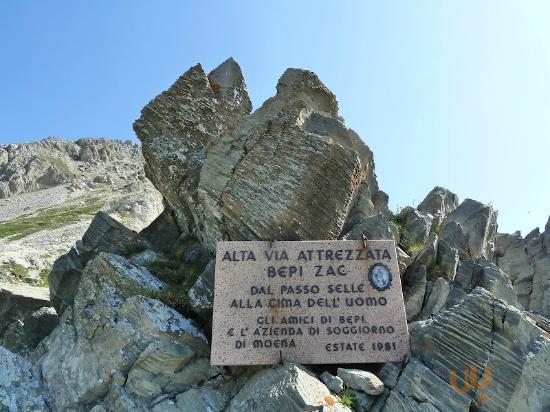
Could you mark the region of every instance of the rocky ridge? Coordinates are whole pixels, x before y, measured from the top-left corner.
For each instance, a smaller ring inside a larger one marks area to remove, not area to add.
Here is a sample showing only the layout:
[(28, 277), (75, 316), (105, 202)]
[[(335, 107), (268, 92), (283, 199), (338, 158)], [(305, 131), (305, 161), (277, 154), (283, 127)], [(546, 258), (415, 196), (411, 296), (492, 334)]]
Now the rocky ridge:
[(162, 210), (162, 200), (157, 191), (145, 177), (143, 169), (143, 159), (139, 145), (114, 140), (89, 138), (73, 141), (57, 138), (48, 138), (34, 143), (0, 145), (0, 251), (0, 281), (18, 282), (23, 281), (33, 284), (41, 283), (40, 277), (50, 269), (55, 259), (75, 243), (83, 234), (97, 211), (104, 210), (130, 227), (140, 230), (153, 220)]
[[(470, 199), (462, 201), (447, 189), (436, 186), (416, 208), (408, 207), (393, 215), (387, 208), (387, 196), (378, 189), (371, 150), (339, 118), (335, 97), (312, 72), (289, 68), (278, 81), (277, 94), (251, 115), (250, 102), (239, 67), (231, 58), (207, 75), (200, 65), (191, 68), (168, 90), (147, 104), (135, 126), (146, 161), (146, 173), (167, 202), (163, 213), (141, 232), (129, 229), (104, 213), (98, 213), (77, 245), (57, 260), (49, 278), (52, 301), (60, 317), (59, 325), (39, 343), (23, 334), (0, 350), (0, 403), (6, 410), (62, 410), (245, 411), (249, 410), (404, 411), (543, 411), (550, 408), (550, 353), (547, 248), (550, 221), (543, 233), (533, 232), (527, 236), (497, 234), (497, 213), (492, 207)], [(217, 240), (359, 238), (364, 234), (371, 238), (393, 238), (397, 241), (411, 341), (411, 356), (402, 362), (344, 368), (287, 364), (270, 367), (211, 367), (208, 346), (214, 272), (212, 247)], [(10, 319), (19, 320), (34, 316), (42, 303), (38, 302), (22, 312), (9, 311)]]

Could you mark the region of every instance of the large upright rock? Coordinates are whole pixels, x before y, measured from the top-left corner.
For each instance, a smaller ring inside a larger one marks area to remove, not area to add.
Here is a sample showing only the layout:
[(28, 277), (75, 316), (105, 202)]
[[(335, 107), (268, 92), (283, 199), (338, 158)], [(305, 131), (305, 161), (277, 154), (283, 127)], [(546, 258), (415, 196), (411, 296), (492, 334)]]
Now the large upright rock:
[(338, 114), (336, 98), (311, 71), (288, 69), (278, 82), (276, 95), (268, 100), (252, 115), (244, 81), (237, 64), (230, 59), (207, 76), (199, 65), (191, 68), (169, 89), (146, 106), (134, 128), (143, 145), (147, 173), (173, 209), (182, 230), (193, 232), (208, 248), (213, 248), (217, 240), (226, 239), (236, 240), (277, 238), (291, 240), (336, 238), (341, 233), (351, 208), (348, 229), (379, 210), (387, 209), (387, 199), (377, 187), (372, 153), (353, 131), (346, 128)]
[(418, 211), (436, 216), (437, 215), (444, 217), (455, 209), (458, 205), (458, 196), (444, 187), (435, 186), (418, 207)]
[(476, 258), (482, 256), (488, 259), (492, 259), (495, 246), (497, 212), (490, 206), (471, 199), (466, 199), (459, 206), (446, 216), (442, 224), (442, 228), (440, 232), (440, 242), (447, 246), (456, 248), (461, 256)]
[(168, 90), (162, 93), (143, 108), (140, 118), (134, 124), (134, 130), (141, 141), (143, 153), (146, 163), (145, 170), (147, 176), (162, 194), (175, 212), (181, 228), (192, 230), (199, 224), (202, 216), (194, 205), (197, 200), (197, 191), (202, 165), (206, 157), (207, 147), (217, 141), (220, 135), (234, 126), (241, 117), (250, 113), (251, 105), (246, 86), (238, 65), (233, 59), (229, 59), (207, 76), (199, 64), (191, 68), (178, 79)]

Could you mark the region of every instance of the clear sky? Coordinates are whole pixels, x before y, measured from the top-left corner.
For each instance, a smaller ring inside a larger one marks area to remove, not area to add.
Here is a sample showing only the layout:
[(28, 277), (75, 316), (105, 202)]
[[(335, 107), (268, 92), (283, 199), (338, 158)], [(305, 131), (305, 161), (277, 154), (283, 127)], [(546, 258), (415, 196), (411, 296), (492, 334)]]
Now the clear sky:
[(545, 224), (550, 213), (550, 1), (307, 1), (303, 0), (253, 1), (35, 1), (5, 0), (0, 3), (0, 143), (14, 143), (40, 139), (51, 135), (72, 138), (88, 136), (135, 139), (131, 126), (143, 106), (197, 61), (210, 70), (232, 55), (242, 67), (255, 108), (274, 93), (277, 80), (287, 66), (313, 70), (337, 96), (342, 116), (373, 150), (380, 187), (389, 194), (391, 207), (418, 204), (435, 184), (454, 190), (462, 199), (469, 197), (491, 204), (499, 210), (499, 232), (521, 230), (524, 235), (533, 228)]

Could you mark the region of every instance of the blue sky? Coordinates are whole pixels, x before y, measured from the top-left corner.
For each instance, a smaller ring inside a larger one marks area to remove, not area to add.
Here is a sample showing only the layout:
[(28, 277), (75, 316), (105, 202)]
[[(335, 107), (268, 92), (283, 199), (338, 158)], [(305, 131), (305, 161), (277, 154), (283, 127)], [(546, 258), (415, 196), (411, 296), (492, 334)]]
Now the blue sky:
[(40, 139), (52, 135), (73, 138), (87, 136), (135, 139), (131, 126), (143, 106), (198, 61), (209, 71), (231, 55), (239, 62), (243, 70), (255, 108), (275, 92), (276, 81), (287, 66), (313, 70), (338, 97), (341, 114), (373, 150), (380, 187), (389, 194), (392, 208), (419, 203), (435, 184), (454, 190), (462, 199), (469, 197), (491, 204), (499, 210), (499, 231), (521, 230), (523, 234), (546, 223), (550, 210), (550, 11), (549, 1), (236, 1), (215, 2), (181, 1), (2, 1), (0, 5), (0, 143), (14, 143)]

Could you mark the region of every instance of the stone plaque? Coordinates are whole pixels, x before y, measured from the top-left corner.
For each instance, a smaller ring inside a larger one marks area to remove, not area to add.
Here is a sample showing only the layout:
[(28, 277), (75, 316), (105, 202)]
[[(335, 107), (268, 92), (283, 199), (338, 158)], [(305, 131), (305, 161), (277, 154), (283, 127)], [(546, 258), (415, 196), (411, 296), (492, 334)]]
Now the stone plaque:
[(366, 249), (362, 241), (241, 241), (221, 242), (217, 243), (211, 362), (215, 365), (275, 364), (282, 360), (307, 364), (324, 363), (359, 363), (400, 361), (409, 351), (409, 338), (394, 240), (368, 240)]

